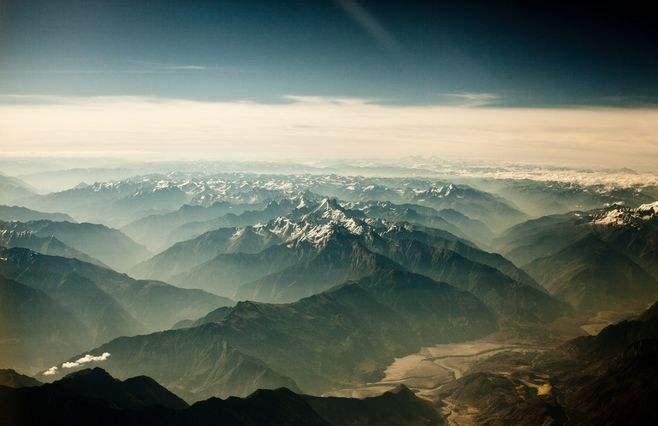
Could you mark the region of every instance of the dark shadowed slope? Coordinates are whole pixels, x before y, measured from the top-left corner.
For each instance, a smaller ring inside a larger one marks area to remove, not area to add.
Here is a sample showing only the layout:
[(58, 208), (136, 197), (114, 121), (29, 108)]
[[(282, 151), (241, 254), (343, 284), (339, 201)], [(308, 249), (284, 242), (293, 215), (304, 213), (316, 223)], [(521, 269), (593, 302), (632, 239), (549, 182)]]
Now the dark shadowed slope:
[(141, 374), (153, 377), (168, 388), (189, 401), (197, 401), (213, 396), (225, 397), (230, 395), (245, 396), (261, 388), (271, 389), (286, 387), (296, 390), (297, 386), (294, 381), (275, 371), (263, 362), (231, 346), (218, 324), (208, 324), (203, 326), (189, 329), (174, 330), (139, 336), (119, 338), (89, 352), (94, 355), (108, 352), (112, 355), (101, 365), (116, 377), (126, 378)]
[(18, 278), (24, 283), (48, 293), (61, 303), (68, 306), (81, 318), (85, 318), (99, 328), (98, 334), (101, 341), (121, 335), (130, 335), (142, 331), (168, 328), (179, 320), (202, 315), (215, 308), (232, 304), (231, 300), (198, 290), (182, 289), (162, 282), (135, 280), (124, 274), (74, 259), (42, 255), (23, 249), (14, 248), (2, 251), (3, 261), (0, 261), (0, 273), (12, 278)]
[(566, 306), (548, 294), (533, 287), (515, 281), (495, 268), (469, 260), (456, 252), (446, 248), (431, 247), (417, 240), (401, 240), (397, 243), (389, 245), (385, 254), (411, 271), (428, 276), (435, 280), (448, 283), (456, 287), (469, 291), (489, 306), (503, 319), (517, 323), (536, 323), (549, 322), (565, 314), (568, 310)]
[(15, 388), (29, 387), (33, 386), (37, 386), (43, 384), (39, 381), (29, 376), (23, 375), (12, 369), (0, 369), (0, 386)]
[(43, 292), (6, 278), (0, 274), (0, 366), (17, 368), (23, 371), (32, 371), (49, 366), (50, 363), (79, 351), (93, 342), (91, 335), (85, 324), (81, 322), (69, 311)]
[[(136, 374), (147, 374), (169, 387), (178, 386), (188, 393), (200, 388), (219, 394), (247, 391), (249, 386), (264, 387), (251, 377), (241, 379), (238, 389), (223, 382), (228, 375), (226, 368), (239, 366), (231, 370), (237, 377), (255, 369), (243, 362), (245, 369), (240, 370), (240, 364), (221, 362), (233, 353), (285, 376), (292, 378), (302, 390), (320, 392), (367, 380), (373, 377), (395, 357), (418, 350), (421, 346), (444, 342), (462, 341), (477, 338), (493, 332), (497, 327), (493, 313), (471, 294), (419, 275), (391, 270), (293, 303), (283, 305), (241, 302), (233, 308), (221, 310), (221, 315), (208, 315), (206, 320), (219, 322), (144, 336), (118, 339), (91, 351), (95, 353), (109, 352), (113, 355), (102, 365), (121, 378)], [(269, 373), (259, 373), (259, 377), (276, 377)]]
[(403, 386), (379, 396), (363, 399), (335, 398), (320, 398), (297, 394), (285, 388), (273, 390), (259, 390), (244, 398), (232, 397), (224, 400), (213, 398), (189, 406), (156, 382), (146, 377), (136, 377), (121, 381), (114, 379), (101, 369), (92, 369), (70, 375), (52, 384), (21, 389), (14, 389), (0, 386), (0, 423), (20, 426), (43, 425), (128, 425), (208, 426), (220, 424), (224, 426), (401, 426), (433, 426), (443, 424), (443, 419), (427, 402), (419, 399)]
[(552, 255), (535, 260), (526, 266), (526, 270), (550, 292), (580, 310), (594, 311), (607, 310), (633, 310), (634, 308), (646, 306), (646, 301), (658, 299), (658, 282), (640, 266), (610, 244), (592, 234)]

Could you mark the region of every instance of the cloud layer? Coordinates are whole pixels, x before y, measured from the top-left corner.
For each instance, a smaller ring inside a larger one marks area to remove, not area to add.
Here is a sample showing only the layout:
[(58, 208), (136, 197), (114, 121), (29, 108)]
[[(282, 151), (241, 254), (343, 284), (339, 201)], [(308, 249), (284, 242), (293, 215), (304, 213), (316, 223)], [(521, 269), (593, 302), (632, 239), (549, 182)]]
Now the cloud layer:
[(130, 97), (44, 97), (0, 98), (0, 151), (6, 155), (52, 154), (67, 155), (121, 154), (142, 158), (167, 159), (195, 159), (200, 158), (265, 160), (331, 158), (399, 158), (413, 155), (432, 156), (448, 159), (485, 160), (583, 166), (631, 167), (643, 170), (658, 170), (658, 109), (586, 108), (477, 108), (472, 103), (483, 99), (468, 93), (467, 105), (405, 106), (380, 104), (365, 99), (292, 96), (282, 103), (268, 104), (249, 102), (205, 102), (160, 98)]

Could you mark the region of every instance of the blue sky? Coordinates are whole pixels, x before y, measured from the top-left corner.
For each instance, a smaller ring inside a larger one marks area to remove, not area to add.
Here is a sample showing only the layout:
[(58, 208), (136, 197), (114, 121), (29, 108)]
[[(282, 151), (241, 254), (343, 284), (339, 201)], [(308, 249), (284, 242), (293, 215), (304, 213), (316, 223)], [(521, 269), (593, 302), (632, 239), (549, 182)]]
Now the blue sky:
[(122, 0), (1, 0), (0, 9), (0, 155), (114, 155), (155, 159), (188, 158), (289, 159), (436, 156), (443, 158), (637, 168), (649, 171), (658, 169), (658, 29), (645, 1), (599, 2), (479, 1), (472, 2), (335, 0), (298, 1)]
[(540, 2), (471, 2), (456, 7), (447, 2), (325, 0), (309, 1), (270, 1), (4, 0), (0, 5), (0, 94), (117, 95), (143, 95), (208, 100), (250, 99), (265, 102), (281, 102), (286, 94), (371, 98), (383, 103), (418, 104), (451, 103), (453, 93), (496, 94), (495, 104), (508, 106), (613, 105), (654, 104), (658, 98), (658, 32), (646, 12), (632, 1), (606, 7), (605, 2), (578, 2), (581, 6), (542, 6)]

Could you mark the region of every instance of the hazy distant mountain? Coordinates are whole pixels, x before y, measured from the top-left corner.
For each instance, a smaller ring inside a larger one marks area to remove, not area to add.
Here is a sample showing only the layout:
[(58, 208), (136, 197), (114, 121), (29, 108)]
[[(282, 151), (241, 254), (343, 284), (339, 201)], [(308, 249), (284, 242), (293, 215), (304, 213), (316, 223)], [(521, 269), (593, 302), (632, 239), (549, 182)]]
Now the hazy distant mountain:
[(579, 240), (591, 232), (591, 228), (587, 225), (582, 213), (572, 213), (546, 216), (521, 223), (510, 228), (497, 239), (495, 245), (500, 253), (517, 264), (522, 266), (538, 258), (547, 256), (556, 252)]
[(42, 192), (53, 192), (67, 190), (85, 182), (102, 182), (113, 181), (123, 179), (139, 174), (135, 169), (115, 167), (111, 168), (103, 167), (95, 167), (91, 168), (69, 168), (62, 170), (54, 170), (27, 174), (20, 176), (21, 180), (37, 188)]
[(193, 222), (205, 221), (219, 217), (228, 214), (239, 214), (250, 208), (255, 208), (258, 206), (244, 205), (236, 205), (226, 202), (217, 202), (207, 207), (195, 205), (184, 205), (177, 210), (173, 212), (147, 216), (139, 219), (121, 228), (121, 231), (137, 241), (142, 243), (153, 250), (161, 249), (170, 239), (170, 234), (181, 226)]
[(483, 221), (479, 220), (473, 219), (453, 209), (448, 208), (437, 211), (439, 216), (459, 227), (466, 236), (466, 238), (485, 248), (489, 246), (494, 237), (494, 234), (488, 226)]
[(446, 184), (439, 186), (433, 186), (423, 191), (417, 190), (409, 191), (405, 194), (411, 201), (423, 205), (428, 205), (438, 210), (447, 209), (453, 209), (471, 218), (482, 221), (494, 231), (500, 231), (527, 219), (527, 215), (513, 206), (506, 200), (486, 192), (480, 191), (466, 185)]
[(362, 202), (367, 201), (380, 201), (401, 204), (410, 203), (431, 207), (437, 210), (452, 209), (470, 218), (478, 220), (486, 224), (492, 230), (499, 231), (527, 219), (526, 215), (502, 198), (466, 185), (446, 182), (428, 181), (416, 181), (389, 179), (362, 179), (347, 177), (335, 177), (332, 182), (324, 182), (320, 179), (309, 186), (310, 190), (316, 193), (326, 195), (348, 201)]
[(610, 245), (622, 252), (658, 279), (658, 201), (642, 205), (634, 209), (619, 207), (606, 210), (595, 216), (592, 220), (596, 233)]
[[(400, 204), (411, 203), (442, 209), (452, 209), (470, 218), (483, 222), (488, 227), (497, 231), (524, 220), (526, 216), (503, 198), (465, 185), (437, 182), (432, 180), (378, 179), (372, 178), (313, 175), (309, 176), (280, 175), (266, 176), (237, 174), (207, 175), (200, 173), (167, 173), (132, 177), (120, 181), (85, 184), (63, 191), (45, 195), (29, 197), (26, 201), (28, 207), (50, 211), (63, 211), (82, 220), (102, 223), (112, 226), (122, 226), (146, 216), (174, 211), (185, 204), (209, 206), (218, 201), (236, 204), (262, 204), (283, 199), (288, 199), (309, 191), (324, 196), (335, 197), (347, 201), (388, 201)], [(190, 237), (194, 234), (187, 234), (182, 237)]]
[(8, 248), (17, 247), (26, 248), (44, 254), (78, 259), (90, 263), (106, 267), (103, 263), (80, 251), (68, 246), (53, 236), (38, 236), (32, 231), (28, 225), (16, 222), (9, 223), (5, 222), (0, 222), (0, 245)]
[(266, 205), (264, 209), (260, 210), (252, 208), (239, 214), (230, 213), (210, 220), (186, 223), (173, 230), (168, 236), (167, 242), (171, 244), (176, 242), (194, 238), (208, 231), (220, 228), (231, 227), (241, 227), (259, 224), (260, 223), (266, 223), (275, 218), (288, 215), (292, 212), (295, 206), (299, 206), (303, 199), (299, 197), (295, 197), (291, 199), (284, 199), (277, 201), (272, 201)]
[[(23, 371), (34, 371), (45, 367), (59, 359), (65, 358), (80, 350), (92, 342), (90, 334), (86, 326), (64, 307), (43, 292), (6, 278), (0, 272), (0, 366), (17, 368)], [(5, 372), (3, 381), (0, 385), (9, 385), (9, 377)]]
[(260, 279), (264, 277), (281, 271), (298, 263), (303, 252), (299, 253), (284, 245), (276, 245), (268, 248), (258, 253), (241, 253), (221, 254), (208, 261), (170, 278), (171, 282), (184, 288), (199, 288), (224, 296), (234, 298), (237, 290), (243, 285)]
[(516, 281), (494, 268), (471, 260), (447, 248), (440, 248), (429, 246), (418, 240), (401, 240), (396, 244), (389, 245), (385, 255), (412, 271), (469, 291), (494, 310), (501, 318), (515, 322), (549, 322), (566, 313), (566, 307), (545, 292)]
[(103, 341), (122, 335), (131, 335), (144, 330), (164, 329), (183, 319), (202, 315), (217, 307), (232, 304), (230, 300), (198, 290), (181, 289), (162, 282), (135, 280), (124, 274), (73, 259), (41, 255), (24, 249), (11, 249), (2, 251), (3, 259), (0, 263), (0, 274), (10, 277), (20, 277), (23, 283), (42, 290), (69, 308), (80, 318), (96, 330), (97, 342)]
[(80, 184), (73, 188), (62, 191), (44, 195), (35, 196), (25, 199), (25, 205), (31, 208), (48, 211), (63, 211), (81, 220), (106, 224), (112, 226), (122, 226), (141, 217), (158, 212), (175, 210), (187, 202), (188, 198), (184, 191), (176, 186), (163, 185), (158, 187), (157, 182), (145, 182), (137, 179), (115, 182), (94, 183), (90, 185)]
[(70, 247), (92, 257), (113, 268), (123, 270), (148, 257), (149, 253), (144, 247), (136, 243), (119, 231), (102, 225), (87, 223), (56, 222), (45, 220), (22, 223), (12, 222), (1, 224), (7, 232), (29, 234), (39, 237), (53, 237)]
[(0, 174), (0, 204), (8, 204), (17, 201), (35, 194), (35, 190), (27, 184), (16, 178)]
[(623, 254), (614, 245), (605, 242), (593, 233), (552, 255), (534, 260), (526, 266), (526, 270), (532, 275), (550, 292), (580, 310), (596, 311), (625, 309), (629, 310), (646, 305), (647, 300), (655, 300), (658, 296), (658, 281), (632, 260)]
[(391, 222), (407, 222), (432, 228), (441, 229), (461, 238), (468, 238), (460, 227), (442, 217), (437, 210), (430, 207), (425, 207), (412, 204), (396, 204), (385, 201), (377, 201), (375, 202), (364, 202), (349, 204), (347, 208), (359, 210), (371, 217), (385, 220)]
[(397, 269), (399, 265), (387, 258), (369, 250), (360, 242), (358, 237), (345, 232), (343, 228), (338, 227), (330, 231), (335, 235), (327, 235), (328, 240), (318, 249), (316, 254), (289, 267), (240, 286), (235, 295), (236, 300), (250, 300), (279, 303), (294, 301), (321, 292), (346, 281), (359, 279), (384, 269)]
[(74, 315), (77, 320), (82, 322), (90, 337), (87, 342), (94, 344), (122, 335), (131, 335), (145, 331), (144, 326), (120, 303), (116, 299), (99, 287), (98, 283), (81, 273), (76, 266), (82, 265), (83, 269), (94, 268), (100, 271), (105, 271), (105, 269), (73, 259), (44, 255), (20, 248), (0, 249), (0, 274), (12, 279), (20, 279), (22, 283), (45, 293)]
[(612, 188), (601, 185), (586, 186), (572, 182), (538, 181), (527, 179), (492, 179), (488, 180), (476, 180), (474, 185), (482, 189), (499, 195), (513, 202), (525, 212), (533, 216), (541, 216), (601, 208), (614, 203), (622, 202), (626, 205), (633, 207), (654, 201), (655, 197), (641, 187), (621, 187)]
[(63, 211), (82, 220), (106, 224), (110, 226), (120, 227), (150, 215), (171, 212), (177, 210), (185, 204), (209, 206), (218, 201), (229, 202), (233, 204), (258, 204), (281, 198), (284, 193), (292, 193), (284, 188), (290, 186), (282, 183), (283, 187), (272, 186), (270, 182), (233, 175), (231, 179), (224, 176), (208, 176), (202, 173), (176, 173), (154, 174), (133, 177), (119, 181), (99, 182), (95, 179), (92, 184), (82, 183), (73, 188), (51, 194), (29, 197), (26, 201), (27, 207), (50, 211)]
[(16, 221), (25, 222), (39, 220), (63, 221), (72, 222), (76, 221), (69, 216), (62, 213), (48, 213), (32, 210), (25, 207), (0, 205), (0, 221)]
[(207, 318), (221, 319), (218, 323), (211, 322), (207, 324), (143, 336), (119, 338), (90, 352), (95, 353), (109, 352), (113, 355), (102, 366), (115, 376), (127, 377), (140, 371), (153, 377), (181, 395), (206, 392), (222, 395), (239, 392), (249, 392), (249, 388), (263, 387), (262, 379), (267, 378), (275, 385), (288, 376), (305, 391), (319, 392), (359, 382), (373, 376), (396, 356), (412, 352), (424, 345), (470, 339), (486, 335), (497, 328), (494, 314), (471, 294), (422, 276), (399, 271), (392, 271), (375, 275), (290, 304), (264, 304), (252, 302), (240, 302), (228, 312), (224, 308), (220, 317), (209, 314)]
[(488, 252), (475, 247), (467, 241), (455, 237), (447, 233), (438, 232), (434, 230), (417, 226), (409, 226), (406, 224), (397, 224), (386, 229), (382, 234), (383, 237), (397, 241), (412, 240), (416, 240), (432, 247), (451, 250), (472, 261), (495, 268), (502, 272), (514, 280), (534, 288), (541, 289), (543, 288), (530, 276), (524, 271), (516, 266), (500, 254)]
[[(418, 240), (432, 247), (456, 252), (480, 266), (488, 265), (505, 273), (505, 280), (518, 282), (536, 289), (541, 288), (532, 278), (499, 255), (485, 252), (444, 230), (406, 224), (392, 224), (368, 218), (360, 210), (346, 209), (335, 200), (326, 199), (319, 204), (312, 205), (307, 209), (297, 209), (287, 218), (277, 218), (260, 229), (278, 237), (283, 244), (255, 253), (222, 254), (204, 263), (172, 276), (170, 280), (184, 286), (194, 286), (239, 299), (246, 299), (270, 302), (288, 302), (320, 292), (344, 281), (366, 276), (381, 268), (398, 269), (400, 260), (391, 257), (395, 250), (391, 247), (401, 241)], [(196, 253), (197, 250), (180, 250), (181, 242), (167, 251), (171, 256), (152, 269), (162, 272), (180, 264), (179, 258), (185, 259), (185, 252)], [(208, 256), (212, 249), (204, 248), (203, 253), (190, 257), (193, 262)], [(229, 235), (235, 231), (226, 229), (213, 232)], [(460, 273), (468, 273), (468, 265), (464, 265)], [(480, 283), (485, 285), (486, 274), (481, 277)], [(540, 298), (551, 299), (546, 294), (539, 294)], [(199, 245), (200, 238), (193, 241), (195, 246)]]
[(152, 424), (176, 426), (200, 426), (221, 424), (227, 426), (264, 425), (329, 426), (431, 426), (443, 424), (443, 419), (430, 403), (416, 397), (408, 388), (401, 386), (380, 396), (362, 399), (340, 398), (323, 398), (297, 394), (286, 388), (271, 390), (259, 390), (244, 398), (229, 398), (225, 400), (213, 398), (188, 406), (173, 394), (148, 377), (135, 377), (122, 381), (114, 379), (101, 369), (97, 368), (72, 374), (54, 383), (22, 389), (0, 388), (0, 420), (9, 424), (34, 425), (40, 424), (61, 425), (137, 425)]
[(275, 244), (281, 243), (281, 239), (263, 226), (249, 226), (242, 228), (222, 228), (205, 233), (191, 240), (179, 242), (162, 252), (132, 268), (131, 272), (134, 276), (161, 279), (167, 279), (211, 259), (219, 254), (228, 253), (255, 253)]
[(519, 264), (524, 265), (536, 259), (551, 255), (572, 244), (590, 234), (594, 234), (617, 250), (623, 253), (658, 278), (658, 257), (656, 250), (656, 239), (658, 235), (658, 203), (643, 205), (634, 209), (621, 206), (614, 206), (586, 212), (573, 212), (568, 214), (547, 216), (522, 223), (511, 228), (496, 241), (496, 245), (502, 254)]

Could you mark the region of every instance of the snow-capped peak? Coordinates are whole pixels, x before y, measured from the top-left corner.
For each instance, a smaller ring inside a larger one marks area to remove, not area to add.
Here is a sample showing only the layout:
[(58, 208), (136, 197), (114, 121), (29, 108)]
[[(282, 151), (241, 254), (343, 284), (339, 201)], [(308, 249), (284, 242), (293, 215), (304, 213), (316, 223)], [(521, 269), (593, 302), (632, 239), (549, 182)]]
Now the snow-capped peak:
[(593, 224), (605, 226), (617, 226), (640, 225), (642, 222), (651, 220), (658, 217), (658, 201), (655, 202), (641, 205), (635, 209), (618, 206), (610, 210), (604, 212), (595, 217), (592, 221)]
[(336, 199), (325, 198), (318, 206), (309, 213), (305, 214), (297, 219), (288, 217), (280, 217), (273, 220), (268, 225), (271, 232), (282, 240), (291, 244), (296, 244), (300, 242), (307, 242), (317, 247), (324, 246), (330, 240), (332, 236), (341, 233), (353, 235), (363, 235), (368, 227), (367, 223), (360, 218), (352, 215), (341, 206)]
[(641, 215), (644, 220), (648, 220), (658, 215), (658, 201), (654, 201), (656, 202), (641, 205), (635, 210)]

